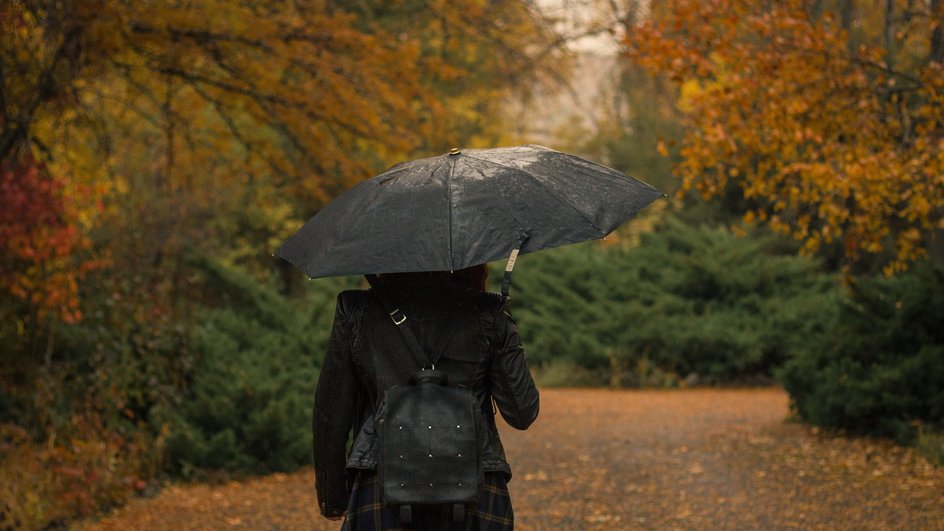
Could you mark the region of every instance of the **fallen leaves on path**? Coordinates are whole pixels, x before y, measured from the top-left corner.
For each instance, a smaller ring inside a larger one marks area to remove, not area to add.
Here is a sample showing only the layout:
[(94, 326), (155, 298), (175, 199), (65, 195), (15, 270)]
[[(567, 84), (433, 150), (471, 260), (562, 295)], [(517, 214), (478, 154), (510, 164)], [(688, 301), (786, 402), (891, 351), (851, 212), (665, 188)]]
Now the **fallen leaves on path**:
[[(728, 390), (638, 391), (556, 389), (542, 391), (542, 411), (537, 423), (524, 433), (503, 426), (503, 439), (515, 476), (510, 486), (518, 529), (944, 529), (944, 469), (935, 468), (909, 450), (879, 440), (843, 437), (787, 421), (787, 396), (779, 389)], [(289, 475), (278, 474), (236, 484), (171, 486), (152, 499), (138, 500), (102, 520), (76, 526), (81, 530), (251, 529), (255, 530), (336, 529), (340, 526), (318, 517), (311, 469)]]

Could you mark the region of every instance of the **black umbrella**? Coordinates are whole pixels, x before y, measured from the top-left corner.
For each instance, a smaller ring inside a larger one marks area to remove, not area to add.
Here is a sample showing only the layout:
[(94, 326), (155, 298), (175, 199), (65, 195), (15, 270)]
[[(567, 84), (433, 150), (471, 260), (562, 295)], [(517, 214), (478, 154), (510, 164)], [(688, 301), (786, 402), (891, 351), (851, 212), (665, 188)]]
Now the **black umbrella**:
[(341, 194), (289, 238), (276, 253), (312, 277), (384, 273), (455, 270), (511, 256), (523, 253), (604, 237), (660, 196), (664, 195), (649, 185), (603, 165), (540, 146), (530, 145), (509, 148), (453, 150), (445, 155), (401, 163)]

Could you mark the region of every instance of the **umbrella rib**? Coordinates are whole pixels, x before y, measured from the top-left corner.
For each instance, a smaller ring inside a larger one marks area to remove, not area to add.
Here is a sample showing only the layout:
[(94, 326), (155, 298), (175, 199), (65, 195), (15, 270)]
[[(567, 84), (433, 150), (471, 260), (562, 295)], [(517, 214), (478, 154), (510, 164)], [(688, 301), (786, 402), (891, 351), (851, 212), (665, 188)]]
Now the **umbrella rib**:
[(563, 205), (570, 208), (586, 221), (589, 226), (600, 232), (602, 238), (607, 233), (595, 224), (582, 212), (572, 204), (546, 186), (530, 172), (523, 169), (513, 167), (501, 164), (477, 157), (466, 155), (470, 158), (473, 158), (482, 162), (503, 168), (507, 168), (525, 174), (534, 181), (553, 198)]
[(452, 164), (446, 178), (446, 189), (448, 208), (448, 224), (449, 246), (449, 253), (450, 271), (455, 271), (455, 263), (453, 247), (453, 216), (452, 179), (454, 174), (457, 161), (457, 157), (452, 157)]
[(383, 181), (382, 184), (399, 174), (412, 168), (408, 163), (401, 163), (392, 167), (377, 175), (376, 177)]

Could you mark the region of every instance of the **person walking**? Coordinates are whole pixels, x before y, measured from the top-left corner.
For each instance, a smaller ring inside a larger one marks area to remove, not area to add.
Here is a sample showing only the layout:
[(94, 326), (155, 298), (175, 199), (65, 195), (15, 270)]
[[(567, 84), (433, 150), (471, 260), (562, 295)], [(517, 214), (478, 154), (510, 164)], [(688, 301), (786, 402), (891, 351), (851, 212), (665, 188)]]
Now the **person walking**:
[[(312, 278), (367, 274), (382, 271), (456, 271), (452, 273), (384, 274), (376, 283), (381, 289), (346, 291), (339, 295), (332, 335), (316, 391), (313, 426), (317, 494), (322, 515), (344, 520), (346, 529), (442, 529), (447, 528), (512, 529), (514, 521), (506, 483), (512, 477), (495, 424), (495, 406), (511, 427), (525, 430), (538, 415), (539, 397), (528, 368), (516, 326), (507, 311), (507, 294), (517, 256), (604, 237), (664, 194), (653, 187), (612, 168), (543, 146), (526, 145), (483, 149), (452, 149), (446, 154), (401, 162), (341, 193), (288, 238), (275, 253)], [(406, 405), (433, 404), (452, 421), (459, 410), (448, 400), (416, 402), (409, 399), (437, 389), (429, 386), (435, 377), (439, 383), (445, 371), (449, 396), (461, 396), (475, 422), (458, 422), (448, 445), (458, 440), (454, 453), (435, 455), (430, 444), (442, 442), (434, 434), (449, 426), (427, 423), (429, 464), (417, 465), (412, 455), (423, 426), (409, 425)], [(501, 295), (484, 293), (484, 264), (507, 257)], [(450, 512), (467, 516), (466, 502), (472, 507), (471, 516), (454, 525), (435, 519)], [(398, 438), (404, 452), (387, 453), (396, 446), (385, 441)], [(467, 447), (466, 434), (474, 425), (476, 440)], [(479, 445), (479, 425), (485, 423), (486, 441)], [(480, 456), (474, 460), (460, 448), (472, 448)], [(355, 434), (352, 449), (345, 451), (352, 429)], [(387, 413), (399, 421), (385, 424)], [(444, 480), (429, 478), (443, 471)], [(399, 504), (400, 517), (389, 505)], [(461, 465), (449, 470), (450, 459)], [(483, 465), (469, 473), (469, 464)], [(392, 501), (385, 505), (380, 492)], [(441, 506), (424, 505), (432, 499)]]
[[(484, 264), (453, 272), (384, 274), (376, 277), (371, 290), (352, 290), (339, 293), (331, 335), (316, 389), (313, 416), (313, 451), (320, 514), (331, 520), (345, 519), (341, 529), (456, 529), (501, 530), (514, 528), (514, 516), (506, 483), (513, 477), (495, 423), (495, 408), (510, 426), (524, 431), (535, 421), (539, 411), (539, 394), (530, 373), (516, 325), (507, 310), (508, 297), (484, 291), (488, 270)], [(452, 507), (445, 505), (416, 506), (409, 524), (401, 521), (399, 512), (381, 499), (382, 486), (377, 472), (379, 447), (373, 419), (386, 389), (407, 384), (420, 367), (384, 307), (383, 300), (393, 300), (408, 319), (404, 321), (426, 352), (441, 353), (435, 368), (447, 373), (450, 385), (471, 389), (485, 422), (485, 442), (480, 456), (484, 477), (475, 503), (469, 506), (464, 520), (454, 521)], [(347, 449), (352, 429), (355, 436), (349, 452)]]

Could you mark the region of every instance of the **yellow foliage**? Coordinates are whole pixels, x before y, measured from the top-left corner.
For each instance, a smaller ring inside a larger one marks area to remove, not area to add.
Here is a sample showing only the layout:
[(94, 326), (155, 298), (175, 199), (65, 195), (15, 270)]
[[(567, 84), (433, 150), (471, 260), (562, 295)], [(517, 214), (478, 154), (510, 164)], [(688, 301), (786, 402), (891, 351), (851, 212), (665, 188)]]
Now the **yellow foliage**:
[(340, 3), (317, 0), (130, 2), (119, 0), (42, 0), (25, 2), (0, 2), (0, 72), (0, 163), (17, 150), (34, 153), (53, 176), (66, 183), (63, 196), (73, 198), (70, 213), (84, 232), (109, 223), (117, 240), (126, 228), (142, 248), (180, 245), (183, 237), (206, 241), (236, 256), (268, 256), (269, 247), (337, 194), (359, 180), (407, 156), (445, 151), (454, 145), (493, 144), (501, 137), (500, 109), (510, 93), (555, 70), (554, 40), (527, 2), (505, 2), (490, 7), (477, 0), (380, 3)]
[[(682, 88), (678, 106), (685, 113), (688, 126), (677, 171), (683, 182), (680, 194), (693, 189), (708, 197), (718, 196), (730, 179), (758, 206), (744, 217), (747, 222), (757, 220), (803, 241), (805, 252), (815, 252), (824, 244), (840, 239), (851, 262), (869, 254), (890, 253), (888, 273), (902, 270), (912, 260), (922, 256), (931, 233), (944, 225), (944, 139), (944, 52), (931, 46), (944, 14), (944, 4), (932, 3), (940, 11), (932, 13), (930, 5), (895, 2), (895, 14), (912, 7), (907, 16), (880, 20), (863, 4), (860, 16), (864, 34), (853, 38), (833, 12), (817, 13), (810, 2), (794, 0), (767, 5), (741, 0), (713, 2), (673, 0), (628, 36), (625, 42), (632, 58), (642, 66), (675, 79)], [(898, 29), (891, 42), (886, 39), (885, 28)]]

